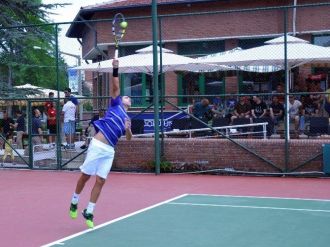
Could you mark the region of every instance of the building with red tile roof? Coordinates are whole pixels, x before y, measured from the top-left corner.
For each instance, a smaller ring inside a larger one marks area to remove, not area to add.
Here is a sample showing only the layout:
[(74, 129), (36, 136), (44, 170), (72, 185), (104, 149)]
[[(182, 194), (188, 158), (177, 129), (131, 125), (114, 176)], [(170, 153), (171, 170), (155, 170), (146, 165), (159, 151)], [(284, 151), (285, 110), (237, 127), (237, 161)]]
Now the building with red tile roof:
[[(195, 57), (220, 52), (238, 47), (245, 49), (261, 45), (266, 41), (277, 36), (283, 35), (285, 24), (288, 32), (316, 44), (330, 46), (330, 5), (323, 4), (318, 0), (285, 0), (275, 1), (259, 0), (255, 1), (241, 0), (197, 0), (193, 1), (181, 0), (158, 0), (158, 18), (162, 44), (167, 48), (179, 54)], [(82, 44), (82, 58), (88, 60), (97, 61), (111, 58), (114, 51), (114, 41), (111, 31), (111, 20), (116, 12), (120, 12), (124, 14), (129, 24), (126, 34), (120, 45), (120, 56), (131, 55), (135, 50), (151, 45), (152, 38), (151, 1), (141, 0), (124, 0), (120, 1), (106, 1), (100, 4), (82, 7), (76, 16), (67, 33), (67, 37), (80, 39)], [(261, 92), (270, 92), (278, 83), (283, 82), (283, 72), (259, 75), (251, 75), (251, 73), (224, 72), (210, 73), (176, 73), (170, 72), (165, 74), (165, 95), (191, 95), (196, 91), (205, 95), (243, 92), (247, 90), (247, 82), (251, 82), (254, 91)], [(122, 90), (128, 95), (145, 96), (152, 94), (151, 78), (143, 74), (129, 74), (123, 76)], [(107, 95), (109, 75), (90, 74), (85, 76), (94, 82), (94, 95)], [(183, 97), (176, 100), (170, 99), (174, 104), (185, 106), (191, 102), (191, 98)], [(300, 77), (304, 78), (312, 72), (310, 67), (302, 67), (300, 71)], [(134, 106), (145, 106), (148, 102), (148, 98), (134, 100)], [(299, 8), (293, 8), (294, 4), (299, 4)], [(286, 10), (278, 7), (289, 6)], [(283, 17), (287, 12), (287, 20)]]

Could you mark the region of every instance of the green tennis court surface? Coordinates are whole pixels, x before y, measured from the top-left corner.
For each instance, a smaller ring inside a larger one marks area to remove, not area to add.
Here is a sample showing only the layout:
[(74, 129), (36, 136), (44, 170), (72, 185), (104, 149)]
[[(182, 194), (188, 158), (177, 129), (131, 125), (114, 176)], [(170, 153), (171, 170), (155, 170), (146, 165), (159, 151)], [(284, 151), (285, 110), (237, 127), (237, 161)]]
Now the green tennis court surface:
[(70, 246), (145, 247), (181, 247), (185, 246), (216, 247), (222, 246), (229, 247), (267, 247), (305, 247), (322, 247), (330, 245), (330, 200), (315, 200), (280, 198), (225, 196), (201, 195), (183, 195), (139, 211), (96, 227), (92, 230), (81, 232), (45, 246)]

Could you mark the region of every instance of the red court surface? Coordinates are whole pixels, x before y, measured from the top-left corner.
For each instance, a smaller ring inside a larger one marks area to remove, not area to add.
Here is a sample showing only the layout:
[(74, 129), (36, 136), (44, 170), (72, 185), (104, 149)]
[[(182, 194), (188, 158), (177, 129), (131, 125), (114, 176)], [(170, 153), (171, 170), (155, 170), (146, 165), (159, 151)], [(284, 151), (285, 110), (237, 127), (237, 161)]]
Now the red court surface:
[[(201, 175), (178, 175), (130, 174), (112, 173), (105, 185), (95, 210), (95, 225), (100, 224), (116, 218), (185, 193), (200, 194), (255, 196), (298, 198), (330, 199), (330, 178), (294, 178), (231, 176)], [(79, 176), (79, 172), (49, 171), (0, 170), (0, 176), (1, 218), (0, 222), (1, 236), (1, 246), (29, 247), (43, 245), (84, 230), (86, 229), (83, 219), (79, 217), (75, 220), (71, 220), (68, 215), (68, 209), (72, 193)], [(87, 185), (81, 196), (79, 211), (86, 206), (94, 177)]]

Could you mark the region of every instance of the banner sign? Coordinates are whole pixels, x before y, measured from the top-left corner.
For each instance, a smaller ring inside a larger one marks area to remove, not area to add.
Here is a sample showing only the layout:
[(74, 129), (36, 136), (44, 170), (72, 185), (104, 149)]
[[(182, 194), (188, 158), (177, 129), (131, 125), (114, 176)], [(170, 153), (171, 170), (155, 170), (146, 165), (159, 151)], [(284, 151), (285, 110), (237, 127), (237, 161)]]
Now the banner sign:
[(77, 93), (78, 92), (79, 80), (79, 74), (77, 73), (81, 73), (77, 70), (72, 69), (68, 69), (68, 73), (69, 89), (70, 87), (72, 94), (73, 92)]
[[(137, 119), (143, 119), (144, 121), (144, 133), (153, 133), (155, 124), (154, 123), (154, 113), (152, 112), (140, 113), (142, 114), (136, 113), (128, 112), (129, 117), (132, 119), (132, 118)], [(185, 118), (189, 115), (183, 112), (163, 112), (163, 121), (164, 131), (169, 131), (173, 130), (171, 128), (172, 122), (174, 119), (178, 119)], [(159, 129), (161, 132), (162, 119), (162, 115), (160, 112), (159, 114)]]

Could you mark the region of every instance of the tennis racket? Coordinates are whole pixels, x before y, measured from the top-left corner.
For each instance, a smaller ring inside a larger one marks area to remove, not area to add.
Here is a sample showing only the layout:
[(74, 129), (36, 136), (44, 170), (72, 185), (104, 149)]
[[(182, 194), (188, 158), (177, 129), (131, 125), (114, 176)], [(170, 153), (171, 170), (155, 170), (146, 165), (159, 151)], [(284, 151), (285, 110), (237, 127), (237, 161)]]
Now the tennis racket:
[(127, 22), (126, 22), (123, 14), (119, 13), (117, 13), (114, 17), (112, 23), (112, 32), (114, 36), (115, 44), (115, 53), (114, 58), (118, 58), (118, 48), (120, 40), (122, 39), (125, 33), (127, 26)]

